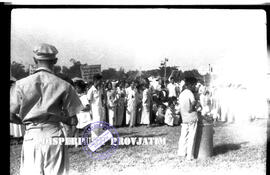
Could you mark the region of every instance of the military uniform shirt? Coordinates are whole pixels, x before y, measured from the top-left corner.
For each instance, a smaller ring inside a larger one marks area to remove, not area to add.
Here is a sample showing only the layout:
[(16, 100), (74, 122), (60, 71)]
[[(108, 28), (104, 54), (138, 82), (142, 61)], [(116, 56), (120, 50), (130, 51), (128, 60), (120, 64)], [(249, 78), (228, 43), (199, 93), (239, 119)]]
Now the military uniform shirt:
[(46, 116), (53, 116), (54, 120), (60, 119), (61, 113), (63, 111), (69, 116), (73, 116), (77, 114), (83, 107), (80, 100), (75, 91), (73, 87), (67, 82), (59, 78), (55, 75), (48, 69), (44, 67), (37, 69), (35, 73), (27, 77), (17, 81), (10, 95), (10, 112), (13, 113), (18, 114), (24, 124), (31, 123), (34, 121), (38, 122), (44, 120), (46, 121)]

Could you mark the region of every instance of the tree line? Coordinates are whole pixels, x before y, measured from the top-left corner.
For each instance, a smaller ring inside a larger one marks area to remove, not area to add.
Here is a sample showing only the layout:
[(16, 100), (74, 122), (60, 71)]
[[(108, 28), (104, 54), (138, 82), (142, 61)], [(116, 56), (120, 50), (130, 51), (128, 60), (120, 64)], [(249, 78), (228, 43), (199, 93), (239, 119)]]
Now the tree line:
[[(142, 78), (146, 78), (152, 76), (159, 76), (165, 78), (164, 75), (165, 71), (165, 67), (160, 66), (159, 68), (155, 69), (141, 71), (137, 70), (133, 70), (125, 71), (125, 69), (121, 67), (118, 70), (114, 68), (110, 68), (102, 70), (102, 75), (104, 79), (114, 80), (122, 79), (129, 80), (133, 80), (139, 77)], [(210, 76), (209, 74), (203, 75), (200, 74), (197, 69), (188, 70), (184, 71), (180, 70), (177, 69), (177, 66), (170, 66), (166, 67), (166, 78), (167, 80), (174, 70), (173, 76), (177, 82), (183, 79), (187, 76), (193, 76), (200, 80), (199, 81), (208, 83), (210, 80)], [(88, 64), (83, 64), (79, 61), (74, 59), (69, 59), (72, 64), (70, 67), (64, 66), (55, 65), (54, 68), (54, 72), (57, 74), (62, 74), (72, 79), (72, 78), (77, 77), (81, 77), (81, 73), (80, 66), (82, 65), (86, 65)], [(11, 64), (11, 72), (12, 76), (16, 78), (18, 80), (25, 77), (29, 75), (29, 68), (22, 64), (15, 61), (14, 60)]]

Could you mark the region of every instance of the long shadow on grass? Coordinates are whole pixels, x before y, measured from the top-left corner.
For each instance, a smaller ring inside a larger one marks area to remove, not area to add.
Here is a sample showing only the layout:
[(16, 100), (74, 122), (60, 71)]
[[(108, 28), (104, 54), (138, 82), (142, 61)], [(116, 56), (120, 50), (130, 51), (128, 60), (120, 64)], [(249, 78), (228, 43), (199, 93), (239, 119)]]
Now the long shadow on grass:
[(213, 148), (213, 155), (215, 156), (220, 154), (224, 154), (230, 151), (233, 151), (238, 150), (242, 147), (240, 146), (246, 144), (249, 142), (240, 142), (242, 143), (238, 143), (234, 144), (236, 143), (222, 144), (218, 145)]

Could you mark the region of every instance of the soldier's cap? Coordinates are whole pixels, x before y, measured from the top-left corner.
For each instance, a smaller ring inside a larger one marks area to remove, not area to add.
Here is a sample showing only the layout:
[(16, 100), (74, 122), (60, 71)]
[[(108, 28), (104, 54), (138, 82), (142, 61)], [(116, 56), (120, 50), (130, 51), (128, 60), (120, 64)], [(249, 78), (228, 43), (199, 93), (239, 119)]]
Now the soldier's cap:
[(58, 52), (58, 51), (55, 46), (45, 43), (42, 43), (40, 44), (34, 48), (33, 53), (34, 51), (35, 57), (38, 60), (52, 60), (56, 59), (56, 55)]

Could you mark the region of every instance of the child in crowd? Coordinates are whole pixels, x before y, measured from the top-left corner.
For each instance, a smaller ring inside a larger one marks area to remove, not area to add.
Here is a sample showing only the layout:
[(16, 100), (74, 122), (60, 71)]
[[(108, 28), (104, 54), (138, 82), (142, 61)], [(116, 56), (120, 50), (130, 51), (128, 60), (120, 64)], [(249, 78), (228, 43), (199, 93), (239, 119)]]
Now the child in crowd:
[(205, 90), (200, 96), (200, 103), (202, 108), (201, 111), (201, 115), (204, 116), (209, 116), (211, 113), (211, 99), (210, 94), (208, 90)]
[(166, 108), (165, 117), (165, 122), (168, 126), (172, 126), (174, 125), (174, 121), (176, 116), (175, 115), (175, 105), (174, 100), (169, 100), (167, 110)]
[(177, 98), (173, 98), (173, 102), (175, 107), (175, 112), (174, 125), (176, 126), (181, 125), (179, 124), (183, 121), (181, 119), (180, 106), (178, 102), (178, 99)]
[(165, 105), (161, 104), (158, 106), (158, 108), (156, 114), (155, 124), (156, 123), (160, 125), (164, 124), (165, 116), (165, 109), (166, 109)]

